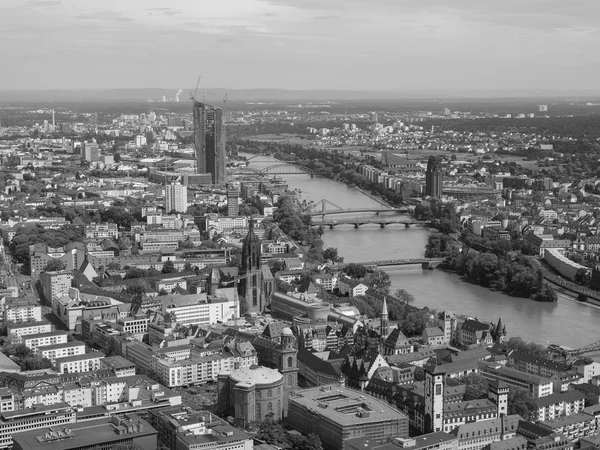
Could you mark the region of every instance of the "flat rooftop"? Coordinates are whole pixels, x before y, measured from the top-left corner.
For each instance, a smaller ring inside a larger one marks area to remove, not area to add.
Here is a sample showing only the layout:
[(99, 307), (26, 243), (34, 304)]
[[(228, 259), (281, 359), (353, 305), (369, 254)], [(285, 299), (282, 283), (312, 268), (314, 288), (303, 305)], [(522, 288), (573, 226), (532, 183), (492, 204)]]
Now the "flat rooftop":
[(297, 391), (289, 400), (290, 405), (294, 403), (304, 408), (313, 410), (313, 413), (344, 426), (361, 425), (371, 423), (393, 421), (403, 418), (409, 420), (405, 414), (393, 408), (386, 402), (356, 390), (352, 390), (340, 385), (329, 385)]
[[(115, 418), (104, 418), (68, 424), (64, 426), (54, 426), (29, 431), (16, 434), (13, 439), (15, 444), (24, 450), (36, 450), (42, 448), (46, 450), (63, 450), (85, 448), (94, 444), (105, 444), (115, 441), (120, 441), (124, 439), (157, 434), (156, 430), (147, 422), (134, 414), (125, 414), (124, 418), (120, 420)], [(132, 427), (129, 432), (127, 427)]]

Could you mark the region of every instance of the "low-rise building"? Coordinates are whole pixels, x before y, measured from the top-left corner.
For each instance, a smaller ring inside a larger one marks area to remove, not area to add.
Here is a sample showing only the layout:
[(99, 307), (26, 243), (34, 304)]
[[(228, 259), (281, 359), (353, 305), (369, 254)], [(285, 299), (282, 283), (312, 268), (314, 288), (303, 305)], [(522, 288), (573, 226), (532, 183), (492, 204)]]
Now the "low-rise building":
[(73, 342), (68, 342), (44, 346), (38, 346), (34, 351), (35, 354), (40, 357), (49, 359), (54, 365), (56, 359), (79, 355), (84, 355), (86, 350), (86, 344), (80, 341), (71, 341)]
[(568, 416), (582, 412), (585, 406), (585, 394), (576, 390), (566, 392), (561, 392), (540, 398), (537, 401), (537, 420), (542, 421), (547, 421), (556, 419), (564, 416)]
[(341, 295), (347, 295), (352, 298), (365, 295), (366, 291), (368, 290), (368, 286), (364, 284), (359, 280), (355, 280), (346, 276), (341, 276), (338, 280), (338, 285), (339, 291)]
[(67, 343), (68, 339), (69, 333), (65, 331), (49, 331), (49, 332), (27, 335), (26, 335), (21, 338), (21, 342), (30, 349), (34, 350), (38, 347), (52, 345)]
[(93, 352), (84, 354), (58, 358), (54, 362), (59, 373), (69, 373), (92, 372), (100, 369), (100, 360), (106, 356), (101, 352)]
[(501, 364), (497, 364), (479, 361), (479, 373), (485, 378), (490, 381), (501, 381), (505, 383), (509, 386), (527, 390), (536, 399), (553, 394), (554, 390), (554, 383), (551, 379), (527, 373), (511, 368), (502, 366)]
[(332, 448), (345, 450), (349, 447), (345, 444), (349, 440), (363, 437), (383, 439), (408, 438), (408, 417), (385, 402), (355, 390), (351, 390), (339, 384), (294, 391), (289, 400), (288, 418), (290, 425), (302, 433), (306, 434), (313, 433), (319, 435), (323, 444)]
[(36, 322), (29, 322), (17, 324), (8, 324), (7, 328), (7, 332), (8, 336), (12, 339), (14, 343), (21, 343), (23, 336), (40, 334), (41, 333), (46, 333), (50, 332), (52, 327), (50, 322), (43, 320)]
[(31, 408), (23, 409), (15, 411), (7, 411), (0, 413), (0, 448), (9, 448), (13, 446), (13, 436), (26, 431), (37, 430), (47, 427), (60, 427), (69, 426), (76, 422), (76, 414), (74, 409), (69, 405), (65, 403), (60, 403), (53, 405), (37, 405)]
[(181, 450), (253, 450), (253, 439), (241, 430), (233, 427), (215, 415), (207, 411), (195, 410), (186, 405), (182, 407), (168, 407), (151, 411), (149, 421), (158, 431), (159, 444), (167, 448)]
[(92, 448), (120, 448), (120, 446), (132, 446), (136, 448), (153, 449), (157, 448), (157, 431), (147, 422), (135, 414), (127, 413), (120, 417), (115, 416), (69, 424), (68, 426), (54, 426), (20, 433), (14, 437), (13, 450), (36, 450), (42, 448), (48, 450), (86, 450)]

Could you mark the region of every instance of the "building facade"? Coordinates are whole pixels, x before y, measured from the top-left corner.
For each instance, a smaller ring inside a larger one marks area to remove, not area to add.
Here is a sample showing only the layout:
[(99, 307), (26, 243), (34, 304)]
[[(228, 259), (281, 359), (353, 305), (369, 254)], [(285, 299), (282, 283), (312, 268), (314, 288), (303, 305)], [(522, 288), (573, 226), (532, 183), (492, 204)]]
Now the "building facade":
[(441, 163), (437, 157), (431, 156), (428, 161), (426, 172), (426, 178), (425, 195), (438, 198), (442, 196), (442, 191), (443, 175), (441, 165)]
[(226, 170), (225, 131), (223, 121), (223, 113), (222, 109), (198, 101), (194, 101), (193, 109), (194, 125), (194, 140), (196, 152), (196, 158), (197, 162), (196, 169), (198, 174), (211, 174), (213, 184), (224, 184), (226, 181)]

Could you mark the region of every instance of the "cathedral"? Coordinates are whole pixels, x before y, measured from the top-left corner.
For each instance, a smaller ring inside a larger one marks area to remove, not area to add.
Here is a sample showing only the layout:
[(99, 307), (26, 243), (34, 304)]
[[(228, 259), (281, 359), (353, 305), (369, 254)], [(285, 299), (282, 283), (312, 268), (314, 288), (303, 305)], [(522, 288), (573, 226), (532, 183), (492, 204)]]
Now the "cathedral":
[(274, 281), (269, 268), (265, 265), (263, 266), (261, 259), (261, 242), (254, 231), (254, 220), (250, 217), (248, 233), (243, 242), (241, 261), (240, 281), (238, 294), (246, 299), (247, 307), (247, 313), (262, 313), (270, 304), (270, 297), (274, 290)]

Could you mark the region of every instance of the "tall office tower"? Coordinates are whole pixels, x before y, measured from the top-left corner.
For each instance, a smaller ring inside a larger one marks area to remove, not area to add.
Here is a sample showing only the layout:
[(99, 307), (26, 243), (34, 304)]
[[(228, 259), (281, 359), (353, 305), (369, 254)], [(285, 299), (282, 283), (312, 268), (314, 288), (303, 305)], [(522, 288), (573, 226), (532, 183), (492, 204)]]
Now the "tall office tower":
[(244, 240), (242, 250), (241, 273), (242, 278), (239, 287), (239, 294), (245, 297), (247, 305), (248, 312), (262, 312), (265, 307), (262, 286), (261, 244), (261, 242), (254, 232), (254, 220), (250, 217), (248, 233)]
[(231, 187), (227, 187), (227, 217), (234, 217), (238, 216), (239, 208), (239, 191)]
[(187, 196), (187, 186), (178, 184), (172, 184), (166, 185), (165, 194), (165, 200), (166, 212), (169, 213), (174, 210), (177, 212), (186, 212), (188, 207)]
[(427, 166), (426, 173), (426, 181), (425, 194), (432, 197), (442, 197), (442, 191), (443, 175), (442, 171), (441, 162), (435, 156), (430, 156)]
[(225, 131), (223, 123), (223, 113), (222, 109), (200, 102), (194, 101), (193, 111), (194, 121), (194, 140), (196, 150), (197, 168), (197, 173), (211, 173), (213, 184), (224, 184), (226, 181), (226, 172)]
[(539, 105), (538, 108), (539, 112), (547, 112), (548, 110), (548, 106), (546, 105)]
[(97, 143), (93, 142), (92, 143), (88, 142), (83, 142), (81, 148), (81, 154), (82, 160), (89, 162), (95, 162), (99, 161), (99, 147)]

